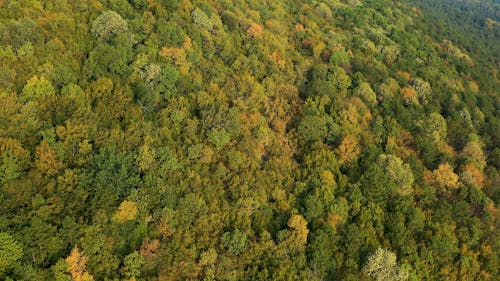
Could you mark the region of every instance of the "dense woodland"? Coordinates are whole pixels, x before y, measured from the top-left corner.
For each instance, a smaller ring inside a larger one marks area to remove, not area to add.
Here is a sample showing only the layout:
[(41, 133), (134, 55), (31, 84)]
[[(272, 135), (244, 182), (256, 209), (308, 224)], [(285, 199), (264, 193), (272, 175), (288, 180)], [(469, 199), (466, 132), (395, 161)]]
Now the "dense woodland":
[(0, 0), (0, 280), (53, 280), (57, 281), (138, 280), (367, 280), (386, 281), (419, 280), (500, 280), (500, 248), (499, 223), (500, 185), (500, 4), (498, 0), (317, 0)]

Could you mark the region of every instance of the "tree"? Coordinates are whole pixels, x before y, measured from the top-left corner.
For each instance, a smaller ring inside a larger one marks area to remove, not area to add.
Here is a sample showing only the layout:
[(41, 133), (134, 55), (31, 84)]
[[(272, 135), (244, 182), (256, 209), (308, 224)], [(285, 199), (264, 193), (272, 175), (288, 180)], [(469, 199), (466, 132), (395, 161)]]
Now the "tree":
[(185, 41), (186, 37), (186, 33), (178, 23), (169, 21), (164, 23), (161, 19), (158, 19), (159, 22), (156, 26), (156, 32), (158, 35), (159, 45), (162, 46), (176, 47), (177, 48), (181, 47)]
[(179, 68), (179, 71), (183, 74), (188, 74), (190, 64), (187, 60), (186, 53), (186, 49), (182, 48), (183, 47), (178, 48), (174, 47), (164, 47), (159, 51), (160, 55), (168, 59)]
[(105, 11), (95, 19), (92, 24), (92, 32), (98, 41), (108, 41), (117, 35), (124, 33), (128, 31), (128, 26), (126, 21), (117, 13), (113, 11)]
[(483, 145), (480, 141), (477, 136), (476, 137), (472, 137), (472, 140), (467, 143), (467, 144), (462, 150), (460, 154), (461, 157), (468, 158), (472, 160), (478, 167), (482, 169), (486, 166), (486, 156), (484, 155), (483, 148), (482, 150)]
[(300, 245), (306, 245), (309, 232), (309, 231), (307, 227), (307, 222), (303, 216), (301, 215), (292, 215), (292, 216), (288, 222), (288, 226), (292, 229), (292, 236), (295, 241)]
[(485, 178), (481, 171), (472, 164), (467, 164), (463, 166), (462, 165), (461, 170), (460, 177), (461, 181), (467, 184), (477, 187), (477, 188), (482, 189), (484, 185), (485, 179)]
[(379, 165), (383, 168), (389, 178), (395, 185), (397, 189), (397, 193), (402, 196), (410, 195), (414, 189), (412, 187), (414, 180), (413, 174), (409, 165), (405, 163), (397, 156), (383, 154), (379, 156), (378, 161)]
[(390, 251), (380, 248), (378, 248), (373, 254), (369, 256), (367, 261), (362, 271), (367, 274), (371, 277), (376, 281), (402, 281), (407, 280), (409, 276), (408, 272), (402, 269), (397, 265), (396, 260), (396, 255)]
[(68, 271), (68, 265), (65, 259), (59, 259), (56, 263), (56, 264), (51, 267), (52, 272), (53, 270), (54, 280), (57, 281), (73, 281), (73, 279), (71, 275)]
[(42, 141), (39, 146), (37, 146), (35, 153), (36, 157), (35, 164), (38, 169), (43, 172), (50, 176), (55, 175), (64, 167), (64, 165), (53, 152), (49, 145), (46, 141)]
[(225, 129), (218, 129), (214, 128), (209, 131), (207, 135), (209, 142), (213, 144), (216, 148), (218, 150), (220, 150), (226, 146), (230, 141), (230, 136)]
[(226, 247), (228, 252), (233, 255), (238, 255), (242, 253), (248, 248), (247, 241), (247, 235), (243, 232), (238, 229), (236, 229), (232, 232), (225, 232), (222, 236), (221, 240), (224, 246)]
[(205, 30), (211, 31), (214, 27), (214, 22), (207, 15), (204, 11), (198, 8), (195, 8), (191, 14), (194, 23), (201, 28)]
[(145, 263), (145, 258), (140, 255), (138, 251), (135, 251), (125, 257), (123, 262), (124, 264), (125, 276), (128, 278), (132, 278), (139, 277), (141, 274), (141, 269), (142, 267)]
[(90, 78), (99, 78), (113, 75), (126, 77), (130, 71), (130, 67), (129, 65), (132, 59), (132, 51), (128, 42), (122, 42), (127, 39), (119, 36), (116, 41), (123, 41), (116, 44), (100, 43), (91, 51), (84, 66), (84, 70)]
[(86, 272), (86, 265), (89, 259), (81, 253), (76, 245), (75, 246), (70, 255), (66, 258), (67, 268), (72, 277), (74, 281), (92, 281), (94, 280), (93, 276)]
[(423, 125), (422, 127), (424, 135), (434, 143), (436, 144), (445, 139), (447, 135), (447, 125), (446, 121), (442, 115), (436, 112), (432, 112), (428, 117), (428, 118), (423, 121)]
[(439, 186), (444, 189), (449, 188), (456, 189), (459, 187), (458, 183), (458, 179), (459, 179), (458, 175), (454, 173), (454, 170), (452, 166), (448, 163), (443, 163), (445, 164), (440, 164), (438, 168), (433, 171), (434, 179)]
[(317, 141), (324, 141), (328, 134), (328, 128), (325, 119), (320, 116), (316, 115), (305, 115), (298, 125), (297, 129), (299, 134), (306, 143), (311, 143)]
[(22, 258), (23, 254), (23, 250), (21, 246), (16, 242), (10, 234), (4, 232), (0, 232), (0, 277), (4, 276), (10, 270), (11, 270), (15, 263)]
[(247, 30), (247, 35), (251, 37), (261, 37), (264, 31), (262, 26), (256, 23), (252, 23), (250, 27)]
[(352, 163), (357, 160), (357, 158), (361, 152), (361, 148), (360, 148), (358, 139), (353, 135), (348, 135), (343, 138), (341, 143), (339, 146), (335, 151), (339, 156), (339, 163), (344, 164), (348, 164)]
[(396, 93), (398, 93), (400, 87), (398, 83), (395, 79), (389, 77), (386, 81), (378, 86), (378, 95), (377, 97), (380, 102), (388, 100), (394, 97)]
[(119, 223), (123, 223), (129, 221), (131, 221), (135, 219), (138, 212), (138, 209), (135, 203), (136, 202), (125, 200), (120, 205), (113, 218)]
[(43, 76), (38, 76), (36, 75), (28, 80), (22, 91), (21, 99), (24, 101), (29, 101), (34, 100), (38, 98), (51, 96), (55, 95), (56, 91), (49, 80), (48, 80)]
[(29, 162), (29, 154), (16, 139), (5, 138), (0, 138), (0, 185), (2, 184), (18, 178), (22, 175), (24, 169), (26, 169)]
[(431, 85), (427, 82), (419, 78), (417, 78), (412, 81), (412, 86), (413, 88), (416, 93), (417, 97), (421, 104), (426, 104), (430, 99), (432, 94), (432, 90)]
[(329, 59), (329, 62), (333, 65), (343, 67), (348, 67), (350, 64), (350, 59), (348, 54), (344, 51), (333, 51)]
[(24, 227), (22, 231), (24, 248), (25, 255), (29, 257), (32, 262), (38, 266), (46, 265), (56, 261), (62, 255), (62, 250), (66, 247), (66, 243), (62, 240), (58, 231), (57, 227), (49, 223), (44, 219), (35, 215), (29, 221), (29, 226)]
[(376, 105), (377, 103), (377, 96), (376, 94), (371, 87), (369, 83), (365, 82), (361, 82), (354, 90), (354, 93), (360, 97), (366, 104), (372, 107)]
[(418, 104), (418, 101), (417, 94), (414, 89), (407, 87), (405, 87), (401, 89), (401, 95), (403, 99), (403, 101), (407, 104)]
[(334, 66), (329, 72), (329, 76), (328, 79), (333, 86), (336, 90), (336, 92), (342, 92), (346, 90), (351, 86), (352, 82), (350, 78), (346, 73), (344, 69), (338, 66)]

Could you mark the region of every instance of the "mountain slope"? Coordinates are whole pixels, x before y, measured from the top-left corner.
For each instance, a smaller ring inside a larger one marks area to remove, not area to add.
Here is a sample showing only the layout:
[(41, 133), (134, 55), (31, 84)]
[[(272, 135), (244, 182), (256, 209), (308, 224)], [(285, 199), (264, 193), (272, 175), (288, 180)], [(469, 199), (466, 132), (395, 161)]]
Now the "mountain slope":
[(66, 1), (0, 0), (0, 203), (0, 280), (469, 280), (497, 280), (500, 249), (498, 227), (500, 144), (498, 57), (498, 3), (462, 1), (456, 6), (449, 1), (405, 1), (371, 0), (287, 1), (104, 0)]

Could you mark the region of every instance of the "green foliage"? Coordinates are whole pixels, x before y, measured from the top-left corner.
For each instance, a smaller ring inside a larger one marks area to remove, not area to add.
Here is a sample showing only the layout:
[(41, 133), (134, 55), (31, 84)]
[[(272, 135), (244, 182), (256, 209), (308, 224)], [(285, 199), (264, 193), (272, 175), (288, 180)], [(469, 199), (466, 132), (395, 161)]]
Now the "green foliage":
[(344, 67), (348, 67), (350, 64), (350, 59), (348, 54), (344, 51), (336, 51), (332, 53), (329, 60), (331, 64), (338, 66)]
[(337, 91), (344, 91), (351, 86), (351, 80), (349, 76), (346, 73), (343, 68), (339, 67), (334, 67), (331, 71), (329, 75), (329, 79), (328, 79), (333, 85)]
[(377, 103), (377, 96), (376, 94), (368, 83), (364, 82), (362, 82), (356, 87), (354, 91), (356, 95), (360, 96), (363, 100), (365, 102), (369, 105), (374, 107)]
[(219, 150), (225, 147), (230, 141), (230, 137), (226, 130), (224, 129), (219, 130), (214, 128), (209, 131), (207, 135), (209, 142), (211, 143)]
[(308, 142), (323, 141), (327, 137), (328, 133), (328, 129), (326, 121), (321, 116), (311, 115), (306, 115), (300, 122), (297, 129), (300, 135), (304, 141)]
[[(85, 67), (90, 78), (94, 78), (105, 77), (110, 75), (123, 76), (129, 74), (130, 70), (129, 65), (132, 58), (132, 54), (129, 46), (125, 43), (113, 45), (106, 43), (99, 43), (96, 47), (90, 54)], [(121, 40), (125, 39), (125, 36), (117, 40)]]
[(135, 251), (125, 257), (123, 262), (124, 264), (125, 270), (125, 274), (126, 278), (139, 277), (141, 273), (141, 269), (145, 262), (144, 258), (136, 251)]
[(499, 194), (500, 140), (498, 59), (499, 45), (498, 5), (495, 1), (409, 0), (256, 1), (130, 0), (42, 1), (0, 0), (0, 280), (15, 280), (411, 280), (498, 280), (499, 248), (497, 235)]
[[(7, 22), (0, 25), (0, 45), (11, 45), (15, 48), (21, 47), (28, 42), (36, 43), (40, 38), (39, 30), (37, 24), (33, 19), (28, 17), (24, 17), (17, 20), (11, 20)], [(8, 2), (14, 2), (13, 0)]]
[(391, 78), (389, 78), (383, 83), (378, 86), (378, 95), (377, 97), (379, 101), (385, 101), (392, 98), (398, 93), (399, 89), (400, 88), (398, 83), (395, 79)]
[(156, 26), (156, 32), (158, 33), (159, 41), (159, 46), (170, 46), (181, 47), (185, 41), (186, 35), (184, 31), (180, 25), (174, 22), (166, 22), (160, 21)]
[(227, 249), (228, 252), (233, 255), (238, 255), (244, 252), (247, 248), (247, 235), (239, 230), (240, 229), (235, 229), (234, 231), (230, 232), (226, 232), (222, 235), (221, 240), (223, 244)]
[(68, 266), (65, 260), (63, 259), (59, 259), (56, 264), (52, 266), (51, 270), (52, 269), (55, 281), (71, 281), (73, 280), (71, 276), (68, 271)]
[(49, 81), (43, 76), (39, 77), (35, 75), (28, 80), (22, 91), (21, 99), (24, 101), (29, 101), (34, 100), (38, 98), (48, 97), (54, 95), (55, 95), (56, 91), (52, 85), (50, 81)]
[(4, 232), (0, 232), (0, 276), (4, 276), (10, 270), (11, 270), (18, 260), (20, 260), (23, 255), (23, 250), (21, 246), (16, 242), (10, 234)]
[(422, 128), (423, 134), (427, 139), (432, 141), (435, 143), (445, 139), (447, 135), (447, 124), (445, 119), (439, 113), (433, 112), (423, 122)]

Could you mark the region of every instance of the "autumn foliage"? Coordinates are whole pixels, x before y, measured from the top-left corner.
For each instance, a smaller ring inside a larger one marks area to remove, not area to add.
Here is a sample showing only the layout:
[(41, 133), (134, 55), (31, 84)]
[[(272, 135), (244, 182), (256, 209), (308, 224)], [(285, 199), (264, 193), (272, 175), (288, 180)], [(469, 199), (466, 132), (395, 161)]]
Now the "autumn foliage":
[(0, 0), (0, 281), (56, 281), (299, 280), (430, 280), (499, 280), (498, 203), (500, 199), (499, 75), (498, 8), (494, 1), (380, 0), (281, 1), (107, 0)]
[(260, 25), (256, 23), (252, 23), (250, 27), (246, 30), (247, 34), (248, 35), (252, 37), (261, 37), (264, 31), (263, 27)]
[(71, 275), (73, 281), (92, 281), (94, 280), (93, 276), (86, 272), (86, 265), (88, 261), (88, 257), (84, 256), (80, 251), (76, 245), (71, 252), (71, 254), (66, 258), (66, 262), (68, 267), (68, 271)]

